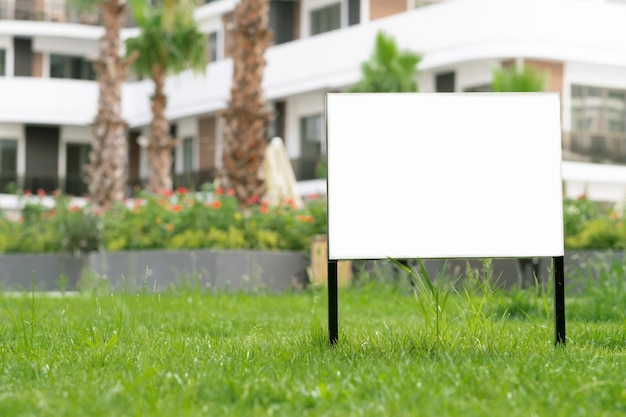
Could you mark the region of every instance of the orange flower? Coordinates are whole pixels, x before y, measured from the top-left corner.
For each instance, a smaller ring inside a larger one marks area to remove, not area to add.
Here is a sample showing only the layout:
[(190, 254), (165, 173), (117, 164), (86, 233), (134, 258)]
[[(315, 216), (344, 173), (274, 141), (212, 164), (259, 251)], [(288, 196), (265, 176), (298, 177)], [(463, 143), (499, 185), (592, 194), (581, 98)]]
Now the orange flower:
[(170, 206), (170, 210), (174, 212), (179, 212), (183, 210), (183, 206), (180, 204), (175, 204), (177, 205)]
[(266, 206), (261, 206), (259, 209), (260, 213), (265, 214), (267, 214), (269, 210), (268, 209)]
[(303, 222), (312, 223), (314, 222), (314, 218), (312, 216), (308, 215), (298, 215), (297, 218), (298, 220)]
[(235, 194), (235, 190), (233, 188), (229, 188), (227, 192), (228, 195), (230, 196), (234, 196)]
[(221, 208), (221, 202), (219, 201), (214, 201), (211, 205), (213, 208), (217, 209)]
[(166, 226), (167, 231), (171, 231), (170, 232), (174, 229), (174, 225), (172, 223), (168, 223)]
[(218, 187), (215, 191), (216, 194), (219, 195), (223, 195), (224, 193), (224, 191), (222, 187)]

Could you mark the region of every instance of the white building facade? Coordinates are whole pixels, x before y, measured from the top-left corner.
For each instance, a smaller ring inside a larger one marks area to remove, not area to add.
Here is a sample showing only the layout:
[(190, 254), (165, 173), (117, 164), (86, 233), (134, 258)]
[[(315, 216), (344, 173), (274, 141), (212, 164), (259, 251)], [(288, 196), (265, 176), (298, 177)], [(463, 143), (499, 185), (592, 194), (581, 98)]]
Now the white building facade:
[[(268, 105), (276, 113), (268, 136), (283, 136), (298, 179), (311, 180), (325, 154), (324, 121), (324, 93), (344, 90), (360, 80), (360, 64), (371, 55), (376, 33), (382, 30), (394, 36), (400, 47), (421, 53), (418, 82), (422, 92), (489, 91), (493, 69), (508, 65), (532, 64), (547, 74), (546, 90), (561, 93), (565, 191), (572, 198), (584, 193), (597, 200), (622, 201), (626, 195), (626, 24), (626, 0), (271, 0), (270, 25), (274, 31), (274, 45), (267, 51), (264, 90)], [(96, 56), (100, 33), (97, 16), (73, 12), (64, 0), (0, 0), (0, 191), (12, 182), (22, 189), (63, 189), (72, 194), (83, 194), (82, 169), (87, 160), (91, 132), (89, 126), (96, 113), (97, 87), (89, 61)], [(194, 186), (211, 180), (221, 164), (221, 122), (218, 113), (225, 107), (230, 95), (232, 63), (228, 51), (229, 37), (221, 19), (234, 10), (237, 0), (214, 0), (198, 7), (195, 16), (201, 29), (207, 36), (207, 53), (210, 59), (205, 76), (186, 73), (167, 79), (168, 115), (173, 125), (172, 134), (182, 139), (175, 152), (174, 171), (177, 185)], [(151, 81), (127, 81), (123, 91), (123, 113), (129, 125), (129, 187), (146, 179), (147, 163), (144, 149), (139, 145), (151, 118), (150, 107)], [(137, 33), (130, 18), (122, 34), (125, 39)]]

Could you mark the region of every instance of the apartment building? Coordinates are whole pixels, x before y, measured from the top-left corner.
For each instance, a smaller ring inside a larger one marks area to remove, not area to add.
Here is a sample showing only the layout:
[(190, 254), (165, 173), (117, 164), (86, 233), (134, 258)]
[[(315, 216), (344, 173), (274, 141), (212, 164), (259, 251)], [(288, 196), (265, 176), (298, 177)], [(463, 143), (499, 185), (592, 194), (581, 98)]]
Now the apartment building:
[[(568, 195), (575, 196), (583, 193), (600, 200), (621, 201), (626, 194), (626, 46), (626, 0), (271, 0), (269, 21), (274, 34), (274, 45), (267, 51), (264, 87), (268, 106), (275, 112), (267, 137), (283, 137), (299, 181), (315, 178), (316, 167), (325, 154), (324, 93), (344, 90), (360, 79), (360, 64), (370, 56), (375, 36), (380, 29), (393, 35), (400, 46), (423, 54), (418, 80), (421, 92), (489, 92), (493, 69), (506, 65), (531, 64), (547, 73), (547, 90), (561, 93), (563, 136), (563, 174)], [(91, 134), (89, 126), (96, 112), (97, 88), (89, 61), (96, 56), (98, 40), (102, 32), (97, 14), (78, 13), (63, 0), (0, 0), (0, 191), (12, 182), (23, 189), (63, 189), (72, 194), (83, 194), (82, 167), (86, 164)], [(230, 93), (232, 65), (228, 52), (230, 39), (222, 18), (233, 11), (237, 0), (215, 0), (199, 6), (194, 14), (207, 39), (207, 53), (210, 60), (205, 75), (186, 73), (167, 79), (168, 115), (172, 123), (172, 135), (182, 140), (175, 150), (173, 171), (178, 185), (194, 186), (211, 180), (221, 163), (221, 124), (218, 112), (225, 108)], [(152, 89), (151, 81), (130, 79), (123, 89), (123, 113), (128, 123), (129, 186), (141, 183), (147, 175), (146, 151), (142, 148), (151, 116), (149, 99)], [(125, 39), (137, 33), (130, 16), (122, 35)]]

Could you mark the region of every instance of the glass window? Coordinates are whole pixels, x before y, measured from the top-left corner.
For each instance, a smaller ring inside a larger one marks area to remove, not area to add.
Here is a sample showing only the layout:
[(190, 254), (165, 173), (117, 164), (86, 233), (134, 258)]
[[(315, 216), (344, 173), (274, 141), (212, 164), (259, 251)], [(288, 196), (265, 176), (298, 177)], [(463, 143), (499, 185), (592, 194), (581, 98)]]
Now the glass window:
[(609, 90), (607, 95), (606, 106), (606, 130), (609, 132), (621, 133), (626, 132), (626, 121), (624, 116), (626, 113), (626, 92), (620, 91)]
[(339, 2), (328, 6), (317, 9), (311, 11), (311, 35), (313, 35), (339, 29), (341, 25), (341, 6)]
[(50, 57), (50, 77), (53, 78), (78, 79), (85, 80), (95, 80), (95, 73), (91, 64), (91, 63), (82, 57), (65, 55), (51, 54)]
[(17, 168), (17, 140), (0, 139), (0, 174), (4, 175), (7, 174), (16, 174)]
[(208, 58), (209, 62), (214, 62), (218, 60), (218, 53), (217, 36), (217, 32), (210, 32), (208, 35), (208, 42), (207, 46)]
[(89, 155), (91, 148), (91, 144), (73, 143), (68, 143), (66, 146), (66, 180), (65, 188), (66, 193), (76, 195), (81, 195), (87, 192), (86, 177), (85, 168), (89, 162)]
[(299, 179), (311, 179), (316, 178), (316, 168), (325, 153), (325, 132), (323, 124), (323, 115), (317, 114), (301, 118), (301, 156), (298, 165)]
[(464, 92), (491, 92), (493, 91), (492, 86), (489, 82), (488, 84), (484, 84), (468, 87), (464, 89)]
[(6, 52), (4, 49), (0, 49), (0, 76), (5, 76), (6, 74)]
[(189, 137), (183, 139), (182, 143), (183, 161), (183, 172), (189, 172), (193, 171), (193, 138)]
[(569, 157), (575, 160), (602, 163), (608, 162), (619, 163), (626, 163), (626, 90), (619, 90), (606, 88), (575, 85), (571, 87), (571, 140), (564, 146), (564, 150), (569, 152)]

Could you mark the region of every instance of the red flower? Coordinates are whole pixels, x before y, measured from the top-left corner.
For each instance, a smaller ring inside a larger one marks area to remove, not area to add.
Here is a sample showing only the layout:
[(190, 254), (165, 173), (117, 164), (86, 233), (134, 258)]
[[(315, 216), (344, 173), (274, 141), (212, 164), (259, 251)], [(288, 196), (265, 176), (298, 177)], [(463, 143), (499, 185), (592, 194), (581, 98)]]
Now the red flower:
[(265, 214), (267, 214), (269, 210), (268, 209), (266, 206), (261, 206), (259, 209), (260, 213)]
[(40, 188), (37, 191), (37, 196), (41, 197), (45, 197), (46, 195), (46, 193), (44, 189)]
[(213, 208), (217, 209), (221, 208), (221, 202), (219, 201), (215, 201), (211, 204)]
[(23, 195), (26, 196), (30, 196), (32, 193), (32, 191), (28, 189), (24, 191)]
[(179, 187), (177, 191), (179, 195), (180, 194), (183, 195), (188, 193), (189, 190), (185, 187)]
[(72, 205), (69, 207), (69, 211), (72, 212), (76, 212), (81, 210), (81, 208), (77, 205)]
[(163, 189), (158, 193), (165, 197), (169, 197), (173, 196), (173, 191), (170, 189)]
[(215, 191), (216, 194), (219, 195), (223, 195), (224, 193), (224, 191), (222, 187), (218, 187)]
[(312, 199), (310, 200), (316, 199), (320, 196), (317, 195), (319, 194), (313, 193), (308, 195), (308, 199)]
[(227, 192), (228, 195), (230, 196), (234, 196), (235, 194), (235, 190), (233, 188), (229, 188)]

